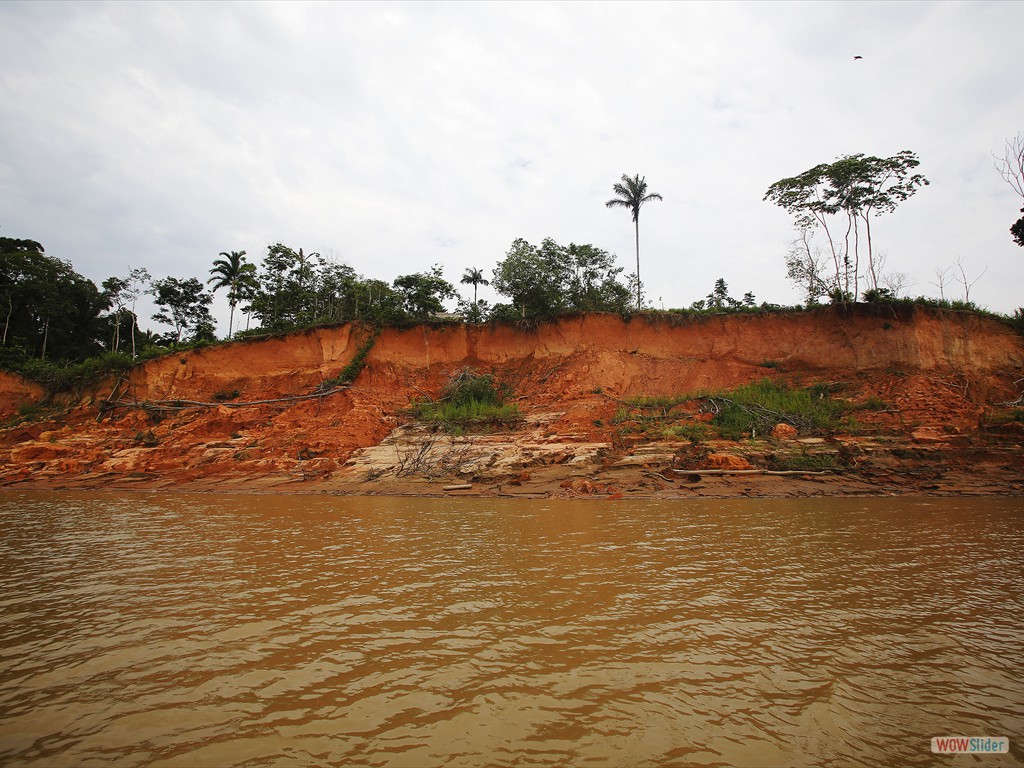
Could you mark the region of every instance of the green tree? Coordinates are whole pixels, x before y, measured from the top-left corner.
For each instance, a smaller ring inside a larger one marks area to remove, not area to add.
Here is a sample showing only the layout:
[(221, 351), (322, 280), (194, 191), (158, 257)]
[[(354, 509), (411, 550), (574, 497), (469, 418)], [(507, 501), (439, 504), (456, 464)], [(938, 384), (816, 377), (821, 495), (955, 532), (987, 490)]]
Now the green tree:
[(125, 291), (127, 287), (127, 280), (116, 277), (109, 277), (101, 283), (102, 294), (113, 310), (111, 316), (112, 336), (110, 349), (115, 352), (119, 352), (122, 326), (122, 315), (126, 312), (125, 299)]
[(0, 237), (0, 298), (5, 314), (4, 328), (2, 337), (3, 345), (7, 344), (13, 318), (15, 314), (16, 305), (20, 308), (23, 301), (27, 280), (32, 273), (32, 261), (44, 254), (44, 247), (34, 240)]
[(149, 292), (153, 295), (155, 304), (161, 309), (151, 317), (174, 328), (174, 343), (180, 342), (185, 331), (192, 331), (194, 339), (207, 338), (213, 327), (213, 321), (209, 308), (213, 297), (206, 292), (201, 282), (195, 278), (182, 279), (168, 277), (161, 280), (154, 281)]
[[(524, 239), (518, 237), (512, 244), (504, 259), (499, 261), (494, 271), (493, 287), (498, 293), (511, 299), (513, 308), (518, 309), (521, 317), (548, 317), (557, 315), (567, 309), (567, 293), (568, 271), (554, 241), (546, 239), (540, 248), (532, 245)], [(499, 305), (494, 309), (500, 314)]]
[(393, 287), (401, 298), (403, 311), (409, 316), (421, 322), (445, 311), (442, 301), (453, 298), (457, 295), (453, 286), (443, 278), (441, 265), (434, 265), (429, 271), (400, 276), (393, 281)]
[(861, 154), (845, 156), (830, 164), (820, 164), (796, 176), (779, 180), (770, 186), (764, 197), (795, 216), (798, 229), (813, 229), (819, 227), (824, 231), (832, 257), (835, 273), (830, 295), (844, 300), (857, 294), (860, 277), (860, 224), (864, 225), (867, 244), (867, 277), (871, 288), (876, 288), (881, 278), (875, 256), (870, 223), (872, 217), (891, 212), (929, 182), (922, 174), (913, 172), (920, 164), (913, 152), (904, 150), (889, 158), (868, 157)]
[(613, 187), (616, 197), (606, 202), (606, 208), (623, 207), (630, 210), (635, 227), (636, 248), (637, 310), (641, 309), (639, 238), (639, 228), (638, 221), (641, 207), (646, 203), (653, 200), (664, 200), (659, 193), (647, 193), (647, 185), (645, 179), (638, 174), (633, 177), (623, 174), (620, 183), (616, 183)]
[(477, 305), (477, 287), (482, 284), (486, 286), (490, 284), (488, 280), (484, 278), (482, 271), (476, 268), (466, 268), (460, 282), (463, 284), (472, 284), (474, 289), (473, 305)]
[(213, 267), (210, 271), (212, 277), (207, 280), (207, 284), (213, 283), (212, 291), (216, 292), (220, 288), (228, 288), (228, 300), (230, 308), (228, 338), (232, 337), (233, 327), (233, 318), (236, 306), (242, 298), (243, 289), (243, 283), (255, 273), (255, 266), (245, 261), (246, 251), (220, 252), (221, 258), (214, 260)]
[(306, 254), (301, 248), (296, 250), (279, 243), (270, 246), (262, 264), (263, 270), (259, 277), (259, 286), (250, 300), (251, 311), (260, 318), (263, 328), (273, 331), (283, 331), (322, 322), (325, 298), (319, 289), (321, 271), (324, 261), (319, 253)]
[(724, 309), (728, 308), (733, 309), (741, 306), (741, 303), (729, 295), (728, 287), (724, 278), (718, 278), (715, 283), (712, 292), (706, 296), (706, 306), (710, 309)]
[[(521, 238), (514, 241), (505, 258), (499, 262), (494, 272), (493, 286), (498, 293), (511, 299), (513, 308), (520, 317), (550, 317), (572, 311), (601, 311), (624, 312), (629, 307), (630, 291), (617, 279), (623, 268), (614, 267), (614, 256), (590, 244), (562, 246), (547, 237), (538, 248)], [(492, 313), (497, 317), (503, 316), (505, 310), (499, 304)]]
[(405, 297), (390, 284), (382, 280), (376, 279), (366, 279), (359, 282), (357, 296), (363, 297), (358, 309), (357, 317), (381, 324), (397, 322), (405, 319), (404, 301)]
[(589, 244), (581, 245), (571, 244), (560, 251), (566, 266), (565, 270), (568, 275), (568, 290), (567, 303), (570, 310), (588, 312), (611, 312), (624, 313), (629, 307), (631, 296), (629, 289), (617, 280), (623, 268), (614, 266), (615, 258), (606, 251)]
[(22, 350), (25, 355), (64, 360), (79, 360), (101, 351), (101, 323), (98, 316), (110, 305), (94, 283), (76, 272), (69, 262), (46, 255), (42, 246), (36, 241), (0, 237), (0, 305), (4, 312), (3, 344)]

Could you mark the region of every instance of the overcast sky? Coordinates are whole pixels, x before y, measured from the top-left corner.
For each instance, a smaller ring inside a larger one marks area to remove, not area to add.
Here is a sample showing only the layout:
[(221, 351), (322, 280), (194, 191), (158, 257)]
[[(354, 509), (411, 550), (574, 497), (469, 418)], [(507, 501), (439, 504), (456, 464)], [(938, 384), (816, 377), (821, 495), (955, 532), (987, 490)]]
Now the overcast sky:
[[(1006, 313), (1023, 302), (1024, 254), (1007, 232), (1024, 204), (994, 171), (992, 154), (1024, 128), (1024, 85), (1019, 58), (1024, 2), (904, 3), (488, 3), (175, 3), (1, 2), (0, 16), (0, 235), (35, 239), (96, 282), (144, 265), (155, 275), (203, 278), (220, 251), (243, 250), (256, 262), (275, 241), (344, 261), (364, 276), (389, 280), (440, 263), (453, 284), (471, 265), (490, 275), (515, 238), (590, 243), (616, 254), (628, 273), (634, 269), (633, 227), (627, 210), (604, 208), (620, 175), (640, 173), (665, 200), (644, 206), (640, 219), (642, 275), (654, 306), (687, 307), (724, 277), (734, 297), (753, 290), (760, 302), (797, 303), (802, 297), (785, 279), (784, 256), (794, 231), (789, 215), (761, 199), (770, 183), (849, 153), (887, 156), (912, 149), (931, 185), (871, 226), (877, 248), (887, 251), (889, 267), (912, 276), (910, 294), (938, 295), (934, 271), (963, 257), (971, 280), (986, 271), (971, 291), (973, 301)], [(215, 306), (226, 332), (226, 301), (222, 291)]]

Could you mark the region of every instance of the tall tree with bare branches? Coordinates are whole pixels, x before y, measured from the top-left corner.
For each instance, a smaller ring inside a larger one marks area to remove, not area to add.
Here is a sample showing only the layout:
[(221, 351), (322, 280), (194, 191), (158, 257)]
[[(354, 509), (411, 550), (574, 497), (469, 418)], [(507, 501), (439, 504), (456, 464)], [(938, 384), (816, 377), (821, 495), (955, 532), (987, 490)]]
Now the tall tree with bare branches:
[[(1024, 133), (1018, 133), (1013, 139), (1007, 139), (1003, 157), (994, 156), (996, 160), (995, 167), (1002, 177), (1020, 197), (1024, 200)], [(1024, 248), (1024, 215), (1010, 227), (1010, 231), (1016, 243)], [(1024, 214), (1024, 207), (1020, 212)]]

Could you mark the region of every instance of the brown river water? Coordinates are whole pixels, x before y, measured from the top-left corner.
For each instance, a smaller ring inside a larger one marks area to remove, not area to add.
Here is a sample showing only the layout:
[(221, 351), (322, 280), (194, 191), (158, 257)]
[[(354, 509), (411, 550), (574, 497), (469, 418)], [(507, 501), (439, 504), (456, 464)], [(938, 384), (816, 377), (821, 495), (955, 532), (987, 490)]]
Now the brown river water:
[[(904, 499), (587, 501), (7, 492), (0, 502), (0, 766), (486, 766), (495, 765), (664, 766), (1024, 765), (1024, 499)], [(1009, 754), (953, 757), (930, 754), (931, 736), (1008, 736)]]

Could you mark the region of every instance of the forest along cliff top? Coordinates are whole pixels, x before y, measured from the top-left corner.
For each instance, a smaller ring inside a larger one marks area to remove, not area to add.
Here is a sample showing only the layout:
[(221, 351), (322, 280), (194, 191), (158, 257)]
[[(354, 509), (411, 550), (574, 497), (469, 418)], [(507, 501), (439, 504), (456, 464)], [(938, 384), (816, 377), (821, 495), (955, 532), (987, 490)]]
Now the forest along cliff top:
[[(1020, 381), (1024, 374), (1024, 342), (1007, 323), (983, 315), (922, 308), (869, 305), (791, 313), (719, 315), (701, 317), (585, 315), (529, 326), (456, 324), (381, 330), (352, 325), (318, 328), (271, 338), (234, 342), (150, 360), (88, 392), (54, 397), (49, 408), (21, 415), (42, 393), (8, 375), (3, 378), (0, 484), (42, 487), (157, 487), (362, 493), (443, 493), (446, 486), (471, 486), (457, 492), (540, 495), (691, 495), (928, 492), (1018, 493), (1022, 490)], [(462, 370), (490, 374), (506, 388), (506, 418), (427, 424), (409, 406), (440, 397), (447, 382)], [(349, 386), (338, 377), (362, 350), (366, 361)]]

